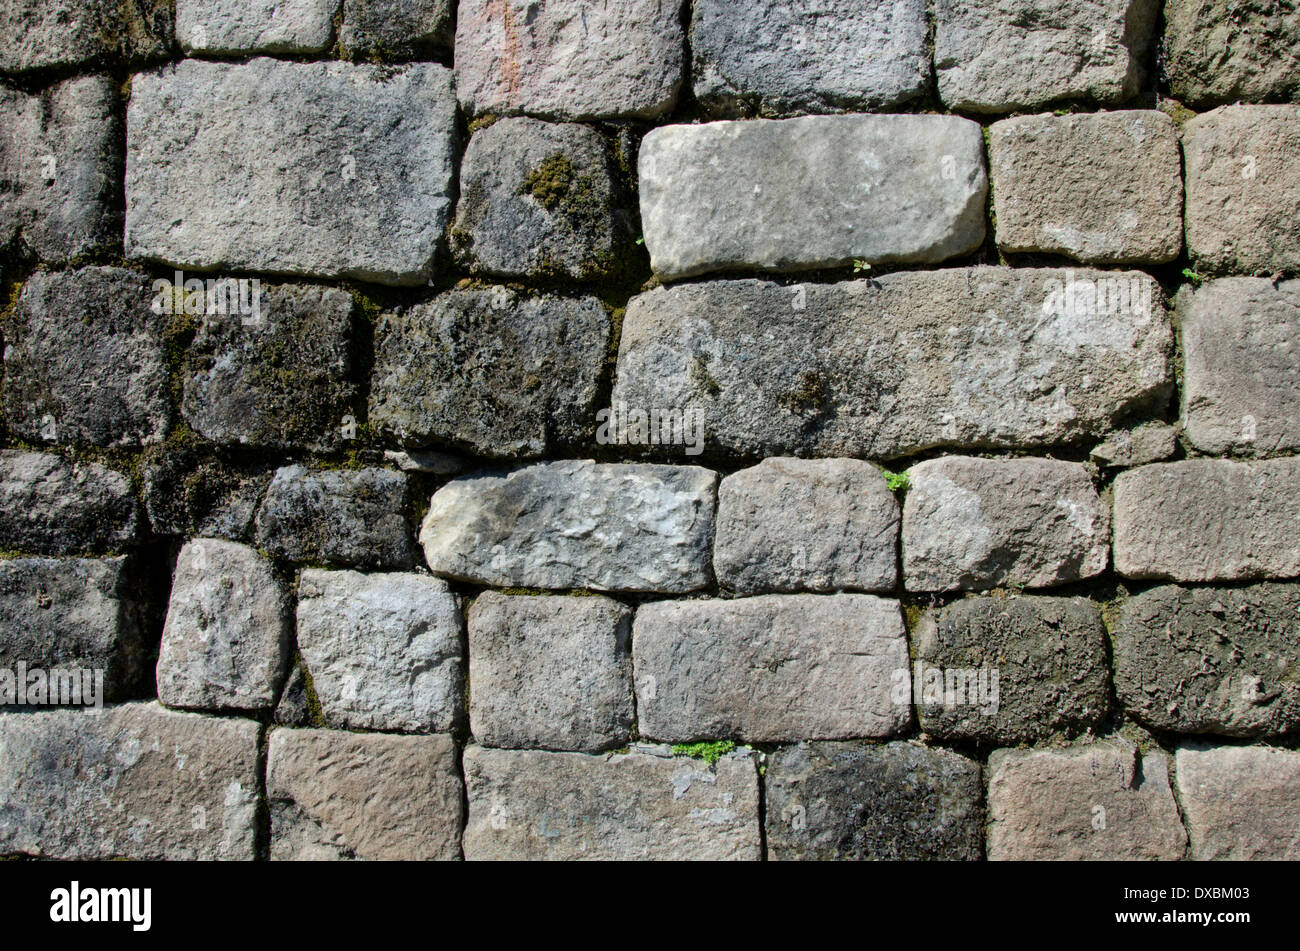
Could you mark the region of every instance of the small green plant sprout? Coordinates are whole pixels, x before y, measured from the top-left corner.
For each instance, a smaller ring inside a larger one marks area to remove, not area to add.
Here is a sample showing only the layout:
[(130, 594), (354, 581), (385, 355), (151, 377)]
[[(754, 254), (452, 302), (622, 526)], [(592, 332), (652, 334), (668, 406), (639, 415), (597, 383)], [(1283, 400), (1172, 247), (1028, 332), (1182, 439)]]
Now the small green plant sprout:
[(703, 742), (688, 744), (676, 744), (671, 747), (672, 753), (676, 756), (685, 756), (703, 760), (710, 765), (714, 765), (723, 756), (731, 752), (737, 747), (733, 741), (725, 740), (723, 741)]
[(906, 472), (895, 473), (888, 470), (882, 470), (884, 476), (886, 481), (887, 488), (892, 492), (896, 493), (907, 489), (909, 485), (909, 478)]
[(639, 236), (635, 243), (639, 246), (644, 246), (645, 242), (644, 236)]
[(864, 259), (855, 259), (853, 262), (853, 274), (870, 272), (871, 268), (871, 264)]
[(1190, 268), (1184, 268), (1182, 271), (1182, 276), (1192, 283), (1193, 286), (1199, 286), (1204, 282), (1204, 277), (1192, 269)]

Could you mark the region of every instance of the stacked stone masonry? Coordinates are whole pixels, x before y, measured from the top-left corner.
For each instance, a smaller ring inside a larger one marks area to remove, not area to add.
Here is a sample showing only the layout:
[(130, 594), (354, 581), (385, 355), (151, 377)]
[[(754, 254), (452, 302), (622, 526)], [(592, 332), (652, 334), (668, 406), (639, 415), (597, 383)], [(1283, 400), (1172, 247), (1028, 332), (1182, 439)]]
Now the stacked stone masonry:
[(0, 857), (265, 860), (650, 859), (1300, 859), (1300, 12), (1290, 3), (1148, 0), (1022, 3), (1012, 0), (720, 0), (539, 3), (522, 0), (0, 0), (0, 743)]

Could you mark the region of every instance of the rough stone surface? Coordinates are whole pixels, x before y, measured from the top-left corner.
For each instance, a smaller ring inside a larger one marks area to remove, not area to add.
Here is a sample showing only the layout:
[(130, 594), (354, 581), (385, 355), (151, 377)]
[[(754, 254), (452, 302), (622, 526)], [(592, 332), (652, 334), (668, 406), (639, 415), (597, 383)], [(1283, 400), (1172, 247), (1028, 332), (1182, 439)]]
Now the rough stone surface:
[(1226, 106), (1187, 120), (1182, 129), (1186, 180), (1185, 221), (1187, 250), (1197, 269), (1212, 273), (1246, 274), (1300, 271), (1300, 105), (1274, 105), (1266, 106)]
[(0, 855), (17, 853), (58, 859), (207, 860), (253, 860), (256, 854), (259, 775), (258, 753), (260, 726), (251, 720), (223, 719), (166, 710), (154, 703), (132, 703), (96, 712), (68, 710), (0, 715), (0, 844)]
[(980, 764), (954, 752), (897, 741), (881, 746), (834, 742), (805, 744), (776, 751), (766, 773), (766, 840), (769, 860), (935, 860), (968, 861), (983, 857), (983, 793)]
[[(656, 289), (631, 299), (623, 324), (613, 401), (644, 407), (702, 407), (709, 450), (755, 456), (786, 454), (885, 459), (936, 448), (1032, 448), (1098, 437), (1128, 414), (1164, 405), (1172, 388), (1173, 336), (1158, 284), (1142, 274), (980, 267), (929, 272), (898, 272), (870, 281), (789, 286), (757, 281), (720, 281)], [(1105, 290), (1106, 306), (1096, 304), (1099, 290)]]
[(1196, 744), (1180, 748), (1176, 755), (1176, 778), (1178, 793), (1190, 840), (1190, 857), (1195, 860), (1244, 860), (1275, 861), (1300, 859), (1300, 808), (1297, 804), (1296, 790), (1300, 785), (1300, 752), (1258, 747), (1213, 747)]
[(758, 860), (760, 856), (759, 797), (757, 772), (751, 754), (727, 754), (711, 766), (700, 760), (670, 756), (663, 748), (637, 748), (626, 754), (589, 755), (578, 753), (498, 750), (472, 746), (465, 751), (464, 764), (469, 800), (469, 815), (464, 840), (465, 858), (472, 860)]
[(986, 113), (1002, 113), (1028, 109), (1064, 99), (1085, 99), (1108, 105), (1123, 101), (1138, 93), (1156, 24), (1160, 0), (1081, 0), (1028, 4), (1023, 0), (935, 0), (934, 64), (940, 97), (949, 109)]
[(1280, 3), (1275, 0), (1168, 0), (1164, 3), (1166, 66), (1172, 95), (1190, 107), (1200, 109), (1238, 101), (1257, 102), (1294, 100), (1300, 92), (1300, 15), (1294, 3)]
[(577, 460), (538, 464), (507, 472), (486, 472), (455, 479), (434, 494), (420, 536), (428, 564), (435, 574), (482, 585), (683, 593), (703, 587), (710, 581), (710, 552), (713, 536), (717, 474), (700, 467), (597, 463)]
[(277, 729), (270, 734), (267, 768), (267, 797), (271, 815), (271, 859), (295, 861), (346, 860), (424, 861), (460, 859), (460, 832), (464, 821), (463, 785), (458, 775), (455, 746), (450, 736), (406, 736), (364, 735), (333, 731)]
[(1300, 448), (1300, 281), (1274, 282), (1268, 279), (1243, 277), (1214, 280), (1194, 290), (1184, 287), (1177, 300), (1184, 354), (1183, 417), (1188, 441), (1206, 453), (1239, 453), (1253, 455), (1294, 452)]
[(342, 19), (339, 29), (340, 44), (347, 55), (359, 58), (390, 60), (427, 59), (451, 48), (454, 35), (454, 0), (343, 0)]
[(1130, 110), (1089, 114), (1020, 116), (995, 123), (990, 130), (990, 162), (998, 246), (1002, 251), (1059, 254), (1093, 264), (1161, 264), (1178, 257), (1182, 248), (1182, 193), (1181, 160), (1176, 126), (1166, 113), (1153, 110)]
[(56, 454), (3, 449), (0, 453), (0, 549), (43, 554), (95, 554), (116, 551), (133, 544), (137, 538), (138, 513), (129, 476), (93, 462), (71, 462)]
[(463, 623), (457, 599), (441, 580), (411, 573), (360, 574), (356, 572), (307, 569), (301, 575), (298, 591), (297, 626), (298, 644), (327, 724), (333, 727), (401, 732), (449, 732), (460, 723), (464, 697)]
[[(126, 180), (126, 254), (131, 257), (204, 270), (232, 269), (407, 285), (427, 282), (451, 212), (455, 151), (455, 104), (450, 71), (432, 62), (384, 69), (340, 63), (299, 63), (260, 58), (238, 65), (187, 60), (157, 72), (134, 76), (129, 107)], [(231, 142), (276, 143), (274, 148), (230, 149)], [(311, 132), (286, 137), (286, 127)], [(224, 104), (214, 115), (212, 102)]]
[(692, 79), (695, 96), (709, 110), (721, 115), (758, 114), (775, 116), (808, 113), (879, 111), (893, 108), (924, 95), (929, 86), (928, 25), (926, 0), (828, 0), (812, 7), (769, 0), (697, 0), (692, 5), (691, 46), (693, 57)]
[(997, 745), (1012, 745), (1034, 741), (1054, 733), (1075, 735), (1099, 725), (1109, 706), (1109, 670), (1106, 660), (1106, 631), (1097, 606), (1084, 597), (972, 597), (926, 615), (912, 631), (916, 662), (913, 691), (921, 697), (917, 710), (923, 732), (943, 740), (964, 740)]
[(409, 491), (407, 474), (376, 468), (352, 470), (310, 470), (297, 464), (277, 470), (255, 521), (259, 545), (277, 557), (296, 562), (312, 562), (368, 568), (395, 569), (414, 567), (418, 557), (406, 520)]
[(684, 47), (679, 4), (672, 0), (626, 0), (616, 3), (565, 3), (539, 4), (526, 0), (459, 0), (455, 44), (456, 85), (462, 107), (469, 116), (526, 114), (561, 119), (655, 118), (672, 110), (683, 78)]
[(655, 273), (668, 280), (724, 269), (796, 270), (846, 265), (861, 258), (874, 263), (935, 263), (973, 251), (984, 241), (987, 182), (981, 130), (974, 122), (952, 115), (869, 116), (857, 115), (676, 125), (653, 129), (642, 141), (638, 159), (640, 207), (645, 241)]
[(455, 290), (400, 313), (385, 315), (377, 329), (376, 360), (371, 384), (369, 420), (382, 432), (416, 448), (437, 441), (489, 457), (537, 457), (556, 447), (589, 439), (593, 427), (594, 407), (608, 350), (610, 320), (598, 300), (547, 295), (528, 297), (516, 291), (498, 287), (484, 290)]
[(163, 440), (173, 414), (168, 399), (169, 375), (164, 335), (166, 318), (153, 312), (148, 278), (136, 271), (114, 267), (90, 267), (71, 271), (37, 271), (25, 283), (12, 316), (6, 323), (4, 358), (4, 410), (12, 433), (26, 440), (129, 448)]
[(898, 602), (869, 595), (834, 595), (768, 595), (742, 599), (655, 602), (640, 606), (634, 622), (633, 648), (640, 735), (672, 743), (725, 738), (759, 742), (892, 736), (911, 724), (910, 695), (900, 704), (891, 694), (892, 685), (908, 675), (908, 646)]
[(1300, 545), (1296, 542), (1295, 527), (1300, 505), (1300, 459), (1282, 459), (1245, 463), (1209, 458), (1139, 467), (1120, 474), (1114, 482), (1114, 559), (1116, 571), (1125, 577), (1201, 582), (1288, 578), (1300, 575)]
[(809, 460), (773, 458), (724, 478), (719, 485), (714, 567), (720, 584), (739, 593), (854, 590), (861, 591), (890, 591), (897, 585), (897, 552), (900, 508), (880, 469), (858, 460)]
[(151, 530), (159, 536), (214, 537), (243, 542), (249, 539), (257, 511), (271, 479), (271, 472), (260, 465), (235, 466), (201, 453), (191, 446), (176, 447), (165, 444), (146, 453), (141, 462), (143, 503)]
[(1122, 603), (1113, 635), (1116, 692), (1121, 706), (1149, 727), (1180, 733), (1213, 733), (1234, 736), (1274, 736), (1300, 727), (1300, 585), (1263, 584), (1241, 588), (1185, 588), (1165, 586), (1146, 591)]
[(273, 722), (278, 725), (292, 727), (305, 727), (314, 725), (314, 714), (308, 692), (306, 675), (301, 663), (296, 663), (288, 676), (273, 715)]
[(339, 0), (176, 0), (176, 38), (187, 53), (215, 54), (286, 53), (308, 54), (326, 51), (333, 38), (333, 17), (339, 6)]
[(189, 354), (182, 411), (191, 429), (220, 445), (245, 445), (263, 448), (328, 450), (347, 440), (346, 424), (357, 387), (350, 381), (353, 370), (350, 348), (353, 299), (345, 290), (308, 285), (288, 285), (263, 288), (254, 314), (204, 314)]
[(478, 743), (495, 747), (595, 751), (623, 745), (628, 740), (634, 716), (630, 643), (631, 609), (605, 597), (509, 596), (487, 591), (475, 600), (468, 614), (471, 728)]
[(1173, 456), (1177, 449), (1178, 431), (1176, 427), (1160, 423), (1144, 423), (1130, 430), (1120, 430), (1093, 448), (1090, 454), (1091, 460), (1101, 466), (1114, 467), (1130, 467), (1161, 461)]
[(117, 116), (118, 97), (110, 79), (94, 76), (64, 81), (36, 97), (0, 87), (0, 248), (16, 238), (40, 259), (58, 262), (121, 246), (121, 212), (114, 207), (116, 187), (123, 169), (122, 125)]
[(909, 487), (902, 520), (903, 574), (909, 591), (944, 591), (1014, 585), (1038, 588), (1090, 578), (1104, 571), (1108, 564), (1110, 519), (1083, 464), (1044, 459), (991, 459), (951, 456), (920, 463), (909, 470)]
[(1187, 840), (1170, 787), (1168, 757), (1156, 751), (1142, 756), (1128, 740), (1117, 739), (1074, 746), (1064, 750), (997, 750), (989, 757), (987, 854), (990, 860), (1175, 860), (1183, 857)]
[(524, 117), (503, 119), (473, 134), (461, 166), (461, 193), (451, 240), (460, 260), (472, 272), (502, 277), (598, 280), (615, 272), (632, 249), (632, 232), (628, 215), (621, 206), (625, 197), (603, 138), (594, 128), (576, 123), (549, 123)]
[(224, 540), (198, 539), (186, 543), (178, 556), (157, 665), (158, 697), (168, 707), (259, 711), (274, 707), (287, 670), (292, 628), (289, 601), (269, 562), (250, 547)]
[(0, 37), (0, 72), (21, 72), (48, 68), (69, 69), (161, 58), (167, 54), (171, 45), (173, 16), (170, 0), (9, 0), (0, 0), (0, 21), (7, 25)]

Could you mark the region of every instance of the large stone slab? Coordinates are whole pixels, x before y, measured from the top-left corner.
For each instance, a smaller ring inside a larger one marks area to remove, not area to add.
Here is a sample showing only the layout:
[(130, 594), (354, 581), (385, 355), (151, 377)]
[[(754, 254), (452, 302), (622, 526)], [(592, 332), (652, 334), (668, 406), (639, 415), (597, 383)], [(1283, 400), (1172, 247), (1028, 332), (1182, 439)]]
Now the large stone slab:
[(1300, 859), (1300, 811), (1295, 792), (1300, 783), (1300, 752), (1262, 747), (1216, 747), (1198, 744), (1181, 747), (1176, 754), (1176, 778), (1178, 793), (1190, 840), (1190, 857), (1196, 860), (1244, 860), (1275, 861)]
[(710, 450), (760, 457), (775, 455), (847, 456), (882, 459), (938, 448), (1032, 448), (1098, 437), (1127, 415), (1164, 406), (1172, 389), (1172, 333), (1159, 285), (1141, 273), (981, 268), (892, 273), (873, 281), (788, 286), (751, 280), (713, 282), (656, 289), (631, 299), (624, 319), (613, 399), (635, 407), (701, 407)]
[(558, 446), (590, 440), (597, 396), (607, 356), (610, 321), (601, 303), (593, 297), (528, 296), (503, 287), (478, 290), (453, 290), (430, 301), (383, 317), (376, 331), (376, 356), (370, 391), (369, 421), (383, 433), (413, 448), (445, 442), (487, 457), (527, 457), (544, 455)]
[(339, 0), (198, 0), (176, 0), (176, 38), (186, 52), (210, 55), (245, 55), (253, 53), (306, 54), (323, 52), (331, 43), (333, 36), (333, 18), (339, 7)]
[(464, 764), (470, 813), (463, 842), (466, 860), (758, 860), (760, 856), (759, 795), (757, 772), (751, 754), (731, 753), (710, 766), (700, 760), (670, 756), (665, 748), (636, 748), (630, 753), (593, 756), (579, 753), (497, 750), (471, 746), (465, 751)]
[(1118, 739), (1082, 744), (1065, 749), (996, 750), (989, 759), (987, 858), (991, 860), (1176, 860), (1182, 858), (1188, 842), (1169, 783), (1169, 758), (1161, 752), (1140, 753), (1128, 740)]
[(893, 686), (908, 683), (907, 641), (898, 602), (869, 595), (770, 595), (733, 600), (656, 601), (639, 607), (632, 630), (639, 730), (642, 737), (672, 742), (730, 738), (759, 742), (893, 736), (911, 724), (910, 692), (895, 697)]
[(441, 580), (413, 573), (375, 573), (307, 569), (302, 572), (298, 586), (297, 641), (327, 725), (339, 728), (401, 732), (449, 732), (459, 724), (463, 712), (465, 675), (462, 641), (464, 624), (457, 599)]
[(0, 0), (0, 20), (7, 25), (0, 37), (0, 72), (20, 72), (44, 69), (71, 69), (163, 58), (169, 53), (172, 39), (172, 3), (168, 0), (135, 0), (123, 3), (118, 0)]
[(615, 3), (538, 4), (525, 0), (461, 0), (457, 5), (455, 55), (457, 92), (466, 115), (528, 115), (561, 119), (655, 118), (672, 110), (683, 78), (684, 42), (679, 5), (671, 0), (621, 0)]
[(1273, 736), (1300, 727), (1300, 585), (1262, 584), (1237, 588), (1186, 588), (1163, 586), (1143, 592), (1121, 603), (1112, 635), (1116, 691), (1119, 701), (1129, 714), (1152, 728), (1180, 733), (1212, 733), (1233, 736)]
[(343, 0), (342, 17), (338, 32), (340, 44), (345, 54), (355, 58), (390, 60), (428, 59), (451, 48), (454, 36), (454, 0)]
[(1295, 535), (1296, 520), (1300, 515), (1300, 459), (1280, 459), (1246, 463), (1212, 459), (1198, 459), (1139, 467), (1120, 474), (1114, 482), (1114, 560), (1116, 572), (1127, 577), (1194, 582), (1233, 581), (1300, 576), (1300, 548)]
[(1253, 455), (1296, 452), (1300, 443), (1300, 281), (1273, 282), (1269, 279), (1240, 277), (1214, 280), (1196, 289), (1182, 288), (1177, 299), (1185, 371), (1182, 390), (1184, 431), (1192, 445), (1206, 453), (1235, 453)]
[(782, 271), (841, 266), (862, 258), (873, 263), (936, 263), (974, 251), (984, 240), (987, 181), (981, 129), (974, 122), (951, 115), (871, 116), (856, 115), (663, 126), (642, 139), (638, 160), (640, 207), (645, 242), (655, 273), (668, 280), (719, 270), (754, 269)]
[(767, 855), (775, 861), (880, 860), (975, 861), (983, 857), (983, 788), (980, 764), (958, 753), (899, 741), (879, 746), (854, 743), (827, 742), (786, 747), (772, 754), (765, 778)]
[(0, 453), (0, 549), (41, 554), (98, 554), (120, 550), (136, 542), (139, 517), (130, 476), (94, 462), (71, 462), (56, 454), (3, 449)]
[(1021, 111), (1064, 99), (1085, 99), (1108, 105), (1127, 100), (1139, 91), (1156, 26), (1160, 0), (1076, 0), (1027, 4), (1023, 0), (935, 0), (934, 63), (940, 97), (949, 109), (985, 113)]
[(1292, 5), (1266, 0), (1166, 0), (1164, 7), (1166, 66), (1172, 96), (1196, 110), (1234, 102), (1262, 102), (1294, 100), (1300, 92), (1300, 12)]
[(1187, 251), (1197, 268), (1205, 272), (1247, 274), (1300, 271), (1300, 105), (1263, 105), (1259, 106), (1225, 106), (1187, 120), (1182, 129), (1186, 184), (1185, 219)]
[[(161, 71), (134, 76), (127, 120), (126, 252), (129, 257), (204, 270), (233, 269), (403, 285), (421, 284), (429, 280), (451, 210), (455, 155), (455, 105), (450, 71), (432, 62), (383, 69), (340, 63), (302, 63), (260, 58), (238, 65), (187, 60)], [(276, 143), (276, 148), (230, 148), (230, 142)], [(284, 128), (300, 131), (285, 137)]]
[(537, 464), (508, 472), (486, 472), (454, 479), (434, 494), (419, 537), (428, 563), (435, 574), (472, 583), (501, 586), (685, 593), (709, 584), (717, 474), (699, 467), (599, 463), (575, 460)]
[(896, 585), (900, 508), (880, 469), (855, 459), (810, 460), (773, 458), (724, 478), (719, 485), (714, 568), (721, 585), (742, 594), (772, 592), (891, 591)]
[(951, 456), (919, 463), (908, 471), (909, 485), (902, 520), (903, 572), (906, 588), (915, 591), (944, 591), (1013, 585), (1038, 588), (1090, 578), (1106, 570), (1109, 560), (1110, 520), (1085, 465), (1048, 459), (991, 459)]
[(458, 773), (455, 744), (449, 735), (413, 736), (367, 735), (335, 731), (277, 729), (270, 734), (267, 762), (267, 796), (271, 824), (270, 857), (274, 860), (303, 861), (338, 860), (408, 861), (459, 860), (460, 838), (464, 820), (463, 785)]
[(928, 25), (926, 0), (828, 0), (813, 7), (768, 0), (695, 0), (691, 10), (692, 83), (695, 96), (709, 111), (722, 115), (757, 114), (776, 116), (808, 113), (885, 111), (923, 96), (929, 87)]
[(248, 719), (223, 719), (165, 710), (155, 703), (131, 703), (97, 713), (75, 710), (0, 715), (0, 842), (0, 854), (21, 854), (69, 860), (251, 860), (257, 857), (260, 725)]

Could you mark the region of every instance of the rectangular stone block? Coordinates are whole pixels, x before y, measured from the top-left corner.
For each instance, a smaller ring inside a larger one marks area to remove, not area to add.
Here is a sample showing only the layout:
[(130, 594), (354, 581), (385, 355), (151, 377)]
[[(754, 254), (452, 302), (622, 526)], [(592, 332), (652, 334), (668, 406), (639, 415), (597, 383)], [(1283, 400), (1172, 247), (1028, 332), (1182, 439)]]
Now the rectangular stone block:
[(339, 26), (340, 45), (345, 54), (353, 58), (392, 60), (428, 59), (451, 48), (454, 38), (455, 0), (343, 0), (342, 20)]
[(1197, 860), (1217, 860), (1294, 861), (1300, 859), (1300, 809), (1295, 792), (1300, 785), (1300, 752), (1262, 747), (1217, 747), (1199, 744), (1181, 747), (1176, 754), (1176, 778), (1178, 793), (1190, 839), (1190, 858)]
[(1195, 110), (1236, 102), (1265, 102), (1294, 101), (1300, 93), (1300, 13), (1293, 4), (1283, 4), (1268, 0), (1164, 0), (1166, 67), (1172, 96)]
[(470, 811), (463, 844), (466, 860), (720, 861), (761, 859), (758, 775), (751, 754), (738, 752), (726, 755), (710, 766), (701, 760), (671, 756), (665, 748), (638, 747), (627, 753), (594, 756), (578, 753), (497, 750), (471, 746), (465, 751), (464, 764)]
[(692, 600), (647, 603), (638, 608), (633, 630), (633, 651), (640, 736), (678, 743), (723, 738), (760, 742), (891, 736), (904, 731), (912, 722), (907, 641), (898, 602), (869, 595), (770, 595), (732, 600)]
[(854, 115), (665, 126), (647, 133), (639, 150), (639, 195), (644, 239), (656, 274), (669, 280), (720, 270), (751, 269), (782, 271), (842, 266), (861, 258), (874, 263), (936, 263), (974, 251), (984, 240), (987, 181), (980, 126), (961, 117), (932, 115), (880, 116)]
[(173, 861), (251, 860), (256, 857), (260, 725), (252, 720), (218, 718), (166, 710), (155, 703), (130, 703), (99, 712), (68, 710), (0, 715), (0, 839), (0, 854), (22, 854), (53, 859)]
[(301, 54), (321, 53), (328, 48), (333, 38), (333, 19), (341, 0), (176, 0), (176, 38), (186, 52), (208, 55), (244, 55), (256, 53)]
[(94, 462), (70, 462), (58, 454), (5, 450), (0, 451), (0, 548), (38, 554), (101, 554), (120, 550), (136, 542), (139, 518), (130, 476)]
[(708, 450), (748, 456), (795, 455), (885, 459), (932, 449), (1033, 448), (1099, 438), (1131, 415), (1164, 408), (1172, 388), (1173, 335), (1159, 285), (1141, 273), (979, 267), (889, 274), (871, 281), (786, 286), (753, 280), (709, 282), (655, 289), (631, 299), (625, 315), (612, 400), (636, 407), (700, 408)]
[(320, 730), (275, 729), (269, 736), (267, 764), (267, 795), (271, 825), (270, 855), (272, 860), (301, 861), (339, 860), (412, 861), (459, 860), (460, 840), (464, 821), (463, 784), (458, 773), (455, 743), (449, 735), (400, 736)]
[(7, 25), (0, 37), (0, 72), (21, 72), (45, 69), (71, 70), (97, 64), (111, 65), (165, 57), (170, 52), (173, 17), (171, 0), (26, 0), (0, 0), (0, 21)]
[(232, 269), (325, 278), (347, 278), (392, 285), (424, 284), (431, 276), (451, 210), (455, 155), (455, 102), (450, 71), (431, 62), (386, 69), (342, 63), (302, 63), (260, 58), (238, 65), (191, 60), (134, 78), (127, 119), (126, 252), (129, 257), (203, 270)]
[(713, 537), (717, 474), (699, 467), (599, 463), (576, 460), (537, 464), (507, 472), (489, 471), (454, 479), (434, 494), (419, 537), (429, 566), (437, 575), (478, 584), (513, 587), (683, 593), (706, 586), (710, 580), (710, 553)]
[(1300, 460), (1289, 458), (1254, 462), (1198, 459), (1139, 467), (1120, 474), (1114, 482), (1114, 558), (1116, 571), (1125, 577), (1194, 582), (1235, 581), (1300, 576), (1300, 543), (1294, 530), (1300, 515)]

